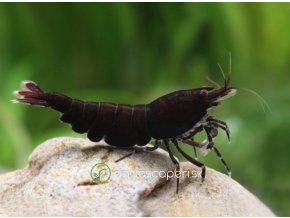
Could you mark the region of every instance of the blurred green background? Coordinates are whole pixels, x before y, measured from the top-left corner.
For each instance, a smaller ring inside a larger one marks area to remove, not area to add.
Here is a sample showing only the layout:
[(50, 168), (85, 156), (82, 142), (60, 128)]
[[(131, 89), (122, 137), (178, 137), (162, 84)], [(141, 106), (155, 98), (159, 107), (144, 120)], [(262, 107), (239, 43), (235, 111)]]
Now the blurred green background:
[[(85, 100), (106, 101), (121, 103), (146, 103), (170, 91), (197, 87), (210, 84), (205, 78), (208, 75), (221, 83), (222, 77), (216, 63), (220, 62), (226, 72), (228, 71), (229, 51), (232, 55), (232, 86), (252, 88), (266, 99), (273, 112), (264, 113), (252, 94), (240, 91), (235, 97), (224, 102), (223, 107), (212, 110), (209, 113), (228, 123), (232, 131), (232, 143), (228, 144), (225, 135), (221, 132), (216, 143), (233, 171), (233, 178), (254, 193), (278, 215), (290, 216), (290, 178), (289, 165), (290, 139), (289, 135), (290, 121), (289, 79), (290, 55), (290, 4), (286, 3), (37, 3), (0, 3), (0, 164), (2, 172), (25, 166), (29, 154), (35, 146), (47, 139), (60, 136), (80, 136), (72, 132), (69, 126), (58, 123), (58, 114), (48, 109), (29, 107), (25, 105), (14, 105), (9, 101), (13, 99), (12, 91), (19, 88), (20, 81), (29, 79), (35, 81), (45, 90), (61, 92), (73, 97)], [(214, 155), (211, 153), (201, 160), (211, 167), (224, 172), (223, 167)], [(189, 152), (193, 150), (184, 146)]]

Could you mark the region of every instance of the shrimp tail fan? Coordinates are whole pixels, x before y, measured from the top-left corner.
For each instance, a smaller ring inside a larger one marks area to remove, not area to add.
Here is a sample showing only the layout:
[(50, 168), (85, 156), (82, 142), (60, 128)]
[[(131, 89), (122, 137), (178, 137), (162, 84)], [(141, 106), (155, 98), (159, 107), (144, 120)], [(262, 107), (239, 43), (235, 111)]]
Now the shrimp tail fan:
[(35, 82), (31, 81), (22, 81), (20, 90), (14, 91), (14, 95), (18, 98), (11, 101), (14, 103), (28, 104), (30, 105), (44, 107), (50, 107), (62, 113), (63, 113), (68, 111), (71, 104), (72, 100), (71, 98), (59, 93), (53, 92), (44, 92)]
[(35, 82), (31, 81), (22, 81), (21, 85), (21, 89), (13, 92), (17, 99), (11, 101), (14, 103), (17, 103), (28, 104), (36, 106), (49, 107), (49, 103), (46, 98), (46, 94), (44, 92)]

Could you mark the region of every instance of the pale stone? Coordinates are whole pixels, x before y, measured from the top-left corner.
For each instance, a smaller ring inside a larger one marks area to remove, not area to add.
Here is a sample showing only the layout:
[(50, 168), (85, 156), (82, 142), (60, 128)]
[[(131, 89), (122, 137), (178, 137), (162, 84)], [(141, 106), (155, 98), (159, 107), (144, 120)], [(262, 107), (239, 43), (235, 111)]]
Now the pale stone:
[[(103, 143), (93, 143), (86, 139), (70, 138), (56, 138), (47, 141), (37, 147), (30, 156), (28, 166), (23, 169), (0, 175), (0, 215), (13, 216), (276, 216), (252, 194), (235, 181), (227, 176), (208, 168), (205, 180), (202, 184), (200, 177), (182, 177), (179, 194), (176, 194), (176, 178), (167, 179), (163, 177), (166, 172), (174, 171), (174, 167), (167, 153), (161, 149), (153, 152), (143, 152), (137, 153), (119, 162), (114, 161), (131, 151), (127, 149), (114, 148)], [(98, 184), (93, 181), (90, 174), (91, 168), (96, 164), (104, 161), (110, 168), (112, 173), (109, 182)], [(181, 170), (185, 172), (200, 172), (200, 169), (187, 162), (181, 162)], [(144, 176), (146, 172), (155, 172), (154, 176)], [(132, 175), (128, 176), (131, 171)]]

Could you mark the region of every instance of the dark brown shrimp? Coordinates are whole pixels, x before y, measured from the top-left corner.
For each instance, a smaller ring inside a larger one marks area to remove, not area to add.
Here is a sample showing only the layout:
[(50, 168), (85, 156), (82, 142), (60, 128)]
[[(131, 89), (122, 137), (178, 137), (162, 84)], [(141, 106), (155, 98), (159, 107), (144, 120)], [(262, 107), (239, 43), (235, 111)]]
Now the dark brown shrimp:
[[(22, 82), (22, 90), (14, 92), (19, 98), (14, 103), (24, 103), (36, 106), (50, 107), (62, 114), (60, 118), (63, 122), (71, 124), (74, 131), (80, 133), (86, 133), (89, 139), (96, 142), (102, 139), (107, 143), (114, 146), (125, 147), (131, 147), (135, 145), (144, 146), (153, 138), (156, 142), (154, 147), (145, 147), (145, 150), (154, 150), (159, 147), (161, 141), (165, 142), (166, 148), (177, 169), (180, 169), (179, 164), (171, 152), (168, 142), (173, 142), (178, 151), (189, 161), (202, 169), (202, 179), (205, 179), (205, 168), (203, 164), (192, 158), (181, 149), (178, 145), (178, 140), (196, 148), (209, 149), (213, 149), (218, 156), (222, 161), (229, 172), (227, 165), (216, 148), (214, 147), (213, 138), (217, 136), (217, 129), (220, 128), (226, 131), (229, 138), (229, 131), (226, 123), (215, 119), (207, 115), (207, 110), (212, 107), (219, 105), (221, 100), (234, 95), (237, 89), (228, 86), (229, 82), (229, 76), (225, 81), (225, 86), (214, 89), (213, 87), (203, 87), (194, 89), (177, 91), (160, 97), (148, 104), (133, 105), (108, 103), (104, 102), (85, 102), (71, 98), (62, 94), (54, 92), (44, 92), (36, 83), (29, 81)], [(199, 143), (192, 140), (195, 135), (205, 129), (208, 137), (208, 142)], [(179, 177), (177, 181), (179, 184)]]

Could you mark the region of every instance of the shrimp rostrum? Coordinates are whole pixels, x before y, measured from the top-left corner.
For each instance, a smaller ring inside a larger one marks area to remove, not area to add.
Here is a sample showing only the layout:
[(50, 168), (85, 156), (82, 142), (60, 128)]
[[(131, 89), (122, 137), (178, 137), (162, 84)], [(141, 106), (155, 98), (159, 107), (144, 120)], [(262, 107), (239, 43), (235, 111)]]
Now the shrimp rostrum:
[[(202, 182), (205, 177), (205, 166), (195, 158), (188, 154), (179, 146), (179, 142), (185, 143), (195, 149), (198, 148), (206, 150), (210, 149), (214, 151), (221, 160), (230, 175), (227, 164), (222, 158), (220, 153), (214, 145), (214, 139), (217, 135), (219, 128), (225, 131), (229, 139), (230, 136), (227, 124), (208, 115), (207, 110), (218, 105), (221, 101), (236, 94), (236, 88), (229, 87), (230, 74), (228, 78), (224, 78), (225, 82), (223, 87), (204, 87), (186, 90), (176, 91), (160, 97), (148, 104), (143, 104), (133, 105), (102, 102), (86, 102), (74, 99), (62, 94), (54, 92), (45, 92), (35, 83), (31, 81), (23, 81), (21, 90), (14, 93), (19, 97), (13, 103), (23, 103), (35, 106), (49, 107), (61, 113), (60, 121), (71, 124), (73, 130), (78, 133), (87, 133), (87, 137), (92, 141), (97, 142), (103, 139), (107, 143), (112, 146), (123, 147), (143, 146), (144, 150), (148, 151), (152, 151), (158, 148), (163, 141), (171, 159), (176, 167), (176, 171), (180, 170), (179, 162), (174, 156), (171, 149), (174, 145), (183, 157), (193, 164), (201, 168)], [(207, 141), (199, 142), (194, 141), (194, 136), (204, 130), (207, 136)], [(155, 140), (154, 147), (146, 146), (151, 139)], [(179, 178), (177, 178), (177, 193), (178, 191)]]

